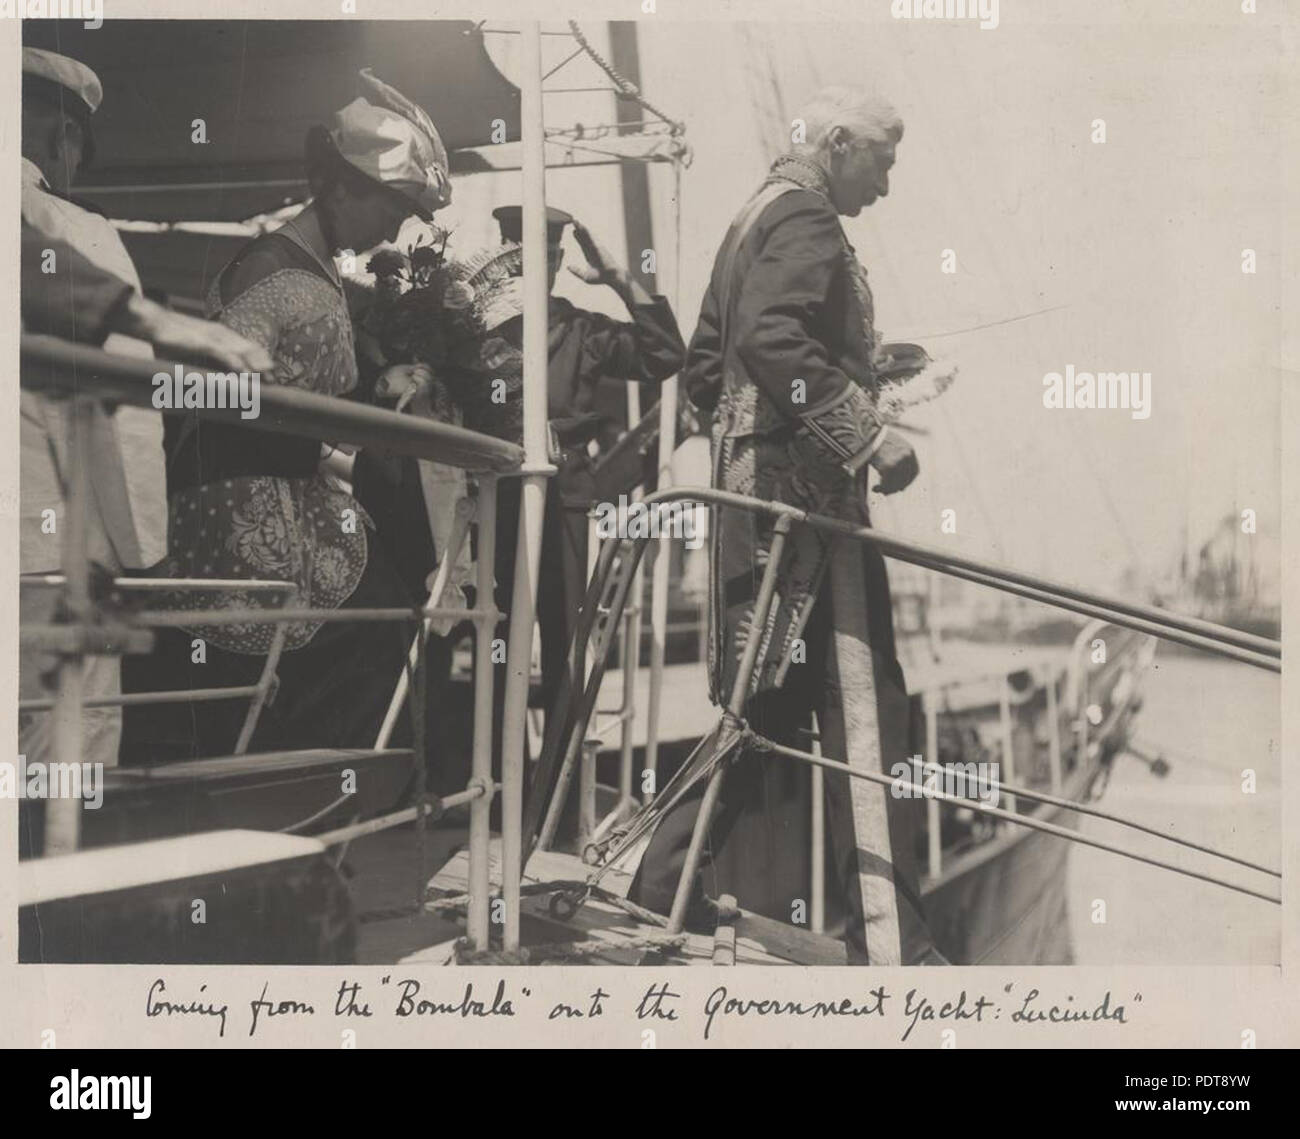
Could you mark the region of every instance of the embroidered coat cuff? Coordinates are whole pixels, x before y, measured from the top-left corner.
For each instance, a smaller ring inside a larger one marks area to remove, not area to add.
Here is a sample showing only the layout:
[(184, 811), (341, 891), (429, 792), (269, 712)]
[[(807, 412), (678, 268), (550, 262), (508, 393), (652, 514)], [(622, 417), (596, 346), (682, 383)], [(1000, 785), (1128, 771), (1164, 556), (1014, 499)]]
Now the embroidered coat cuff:
[(885, 429), (874, 400), (864, 389), (852, 384), (834, 403), (800, 416), (801, 430), (814, 440), (830, 461), (856, 470), (873, 454)]

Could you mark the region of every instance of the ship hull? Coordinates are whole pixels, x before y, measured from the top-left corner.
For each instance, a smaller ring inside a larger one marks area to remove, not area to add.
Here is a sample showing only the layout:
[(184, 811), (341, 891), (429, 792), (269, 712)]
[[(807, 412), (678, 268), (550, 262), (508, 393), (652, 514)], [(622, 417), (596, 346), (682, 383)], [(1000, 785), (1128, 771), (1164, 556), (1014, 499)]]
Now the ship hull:
[[(961, 867), (923, 888), (925, 915), (937, 948), (954, 964), (1052, 965), (1073, 963), (1073, 949), (1069, 937), (1067, 874), (1072, 843), (1059, 837), (1026, 829), (1017, 829), (992, 842), (977, 863)], [(1054, 810), (1035, 817), (1057, 825), (1074, 826), (1079, 816), (1067, 810)]]

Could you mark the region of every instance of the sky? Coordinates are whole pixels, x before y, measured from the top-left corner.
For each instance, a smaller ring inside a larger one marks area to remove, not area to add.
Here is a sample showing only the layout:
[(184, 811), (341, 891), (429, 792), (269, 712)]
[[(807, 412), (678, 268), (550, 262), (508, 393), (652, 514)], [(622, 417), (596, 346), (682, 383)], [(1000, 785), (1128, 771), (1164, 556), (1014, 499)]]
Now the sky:
[[(873, 505), (876, 525), (905, 536), (1087, 585), (1112, 588), (1131, 564), (1149, 582), (1175, 569), (1187, 536), (1197, 546), (1226, 515), (1254, 509), (1266, 558), (1275, 559), (1279, 505), (1279, 383), (1282, 189), (1280, 47), (1268, 27), (1248, 20), (1144, 22), (1113, 3), (1100, 5), (1101, 22), (1034, 19), (1004, 4), (998, 29), (886, 18), (847, 25), (642, 22), (639, 29), (644, 93), (685, 125), (694, 160), (677, 181), (670, 166), (651, 168), (659, 278), (689, 339), (718, 242), (785, 137), (801, 102), (823, 84), (868, 82), (892, 100), (906, 123), (888, 196), (844, 225), (872, 281), (878, 325), (886, 339), (912, 340), (958, 363), (958, 383), (938, 401), (908, 414), (923, 473), (908, 491)], [(1069, 365), (1080, 371), (1140, 371), (1151, 375), (1151, 416), (1135, 421), (1127, 410), (1045, 409), (1042, 378)], [(622, 221), (617, 170), (548, 171), (548, 200), (578, 214), (621, 255)], [(451, 212), (463, 217), (459, 238), (472, 245), (492, 204), (518, 197), (517, 178), (463, 179)], [(613, 121), (611, 96), (547, 96), (548, 125)], [(618, 313), (618, 301), (569, 278), (561, 289), (580, 303)], [(548, 85), (594, 86), (602, 77), (580, 59)], [(497, 37), (490, 50), (511, 78), (516, 37)], [(555, 37), (546, 43), (548, 68), (573, 46)], [(943, 510), (956, 511), (957, 534), (939, 530)], [(594, 23), (583, 28), (603, 51), (606, 29)], [(1256, 273), (1241, 272), (1244, 249), (1255, 250)], [(940, 272), (945, 249), (955, 254), (956, 273)], [(1105, 143), (1092, 142), (1098, 118), (1105, 121)]]

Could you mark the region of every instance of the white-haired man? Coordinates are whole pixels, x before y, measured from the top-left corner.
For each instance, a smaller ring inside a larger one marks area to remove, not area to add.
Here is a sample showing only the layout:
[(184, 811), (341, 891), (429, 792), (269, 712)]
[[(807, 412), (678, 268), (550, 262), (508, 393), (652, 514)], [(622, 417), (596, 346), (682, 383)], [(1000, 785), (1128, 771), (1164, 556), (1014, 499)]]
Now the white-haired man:
[[(868, 467), (874, 467), (884, 494), (904, 489), (919, 470), (910, 444), (885, 426), (877, 408), (872, 294), (839, 222), (886, 195), (903, 122), (888, 103), (853, 88), (832, 88), (817, 94), (794, 124), (796, 142), (738, 214), (717, 255), (684, 374), (691, 401), (711, 416), (715, 487), (867, 524)], [(715, 702), (727, 704), (746, 642), (759, 636), (761, 647), (744, 706), (744, 720), (761, 736), (807, 751), (811, 712), (816, 712), (823, 754), (842, 763), (849, 754), (845, 710), (859, 695), (836, 657), (836, 635), (846, 628), (845, 614), (831, 610), (831, 539), (808, 527), (794, 527), (780, 562), (775, 599), (762, 628), (753, 628), (755, 601), (774, 535), (772, 521), (747, 512), (720, 508), (711, 529), (710, 682)], [(710, 827), (694, 913), (705, 917), (704, 895), (733, 894), (743, 909), (794, 922), (810, 895), (810, 772), (802, 763), (770, 754), (744, 750), (727, 769)], [(908, 754), (909, 702), (894, 648), (889, 591), (882, 558), (872, 546), (854, 546), (850, 574), (865, 607), (879, 738), (878, 762), (885, 770)], [(828, 773), (825, 783), (830, 858), (827, 879), (828, 929), (842, 924), (851, 962), (869, 958), (861, 876), (875, 871), (862, 865), (855, 828), (858, 795), (847, 777)], [(664, 817), (643, 857), (630, 897), (667, 913), (700, 806), (701, 783)], [(898, 927), (892, 953), (907, 962), (937, 959), (917, 901), (911, 838), (894, 804), (879, 844), (892, 854)]]

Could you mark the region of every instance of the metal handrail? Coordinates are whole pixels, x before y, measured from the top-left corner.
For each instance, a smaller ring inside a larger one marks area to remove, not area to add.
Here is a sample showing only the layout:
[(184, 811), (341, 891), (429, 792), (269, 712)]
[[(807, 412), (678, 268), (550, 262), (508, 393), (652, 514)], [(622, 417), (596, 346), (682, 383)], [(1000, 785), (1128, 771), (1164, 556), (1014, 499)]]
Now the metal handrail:
[[(238, 691), (253, 698), (236, 750), (246, 747), (267, 692), (288, 623), (300, 621), (420, 621), (447, 617), (474, 622), (477, 630), (476, 693), (472, 776), (466, 789), (431, 802), (423, 789), (423, 757), (416, 756), (420, 777), (416, 807), (321, 836), (323, 842), (345, 842), (359, 835), (417, 820), (422, 845), (424, 820), (450, 805), (471, 805), (470, 848), (471, 880), (477, 895), (470, 909), (470, 938), (479, 950), (488, 945), (489, 810), (500, 785), (491, 780), (493, 670), (489, 648), (500, 614), (492, 602), (497, 478), (514, 475), (537, 481), (550, 470), (526, 465), (524, 447), (458, 427), (267, 382), (260, 388), (261, 416), (245, 421), (237, 408), (163, 409), (165, 414), (194, 414), (203, 419), (360, 446), (378, 446), (391, 453), (463, 468), (478, 475), (480, 544), (477, 606), (463, 611), (434, 605), (344, 610), (301, 608), (154, 611), (130, 614), (130, 623), (144, 628), (234, 624), (253, 619), (276, 626), (272, 652), (258, 684)], [(21, 338), (21, 385), (70, 397), (69, 451), (76, 456), (88, 425), (83, 408), (93, 402), (125, 403), (152, 409), (153, 375), (177, 367), (165, 361), (124, 357), (49, 337), (25, 334)], [(88, 481), (82, 464), (72, 464), (67, 492), (68, 513), (62, 575), (39, 575), (34, 584), (65, 589), (68, 618), (63, 628), (93, 629), (85, 530)], [(58, 693), (53, 710), (56, 754), (81, 758), (81, 709), (95, 702), (83, 700), (77, 665), (85, 650), (79, 642), (62, 654)], [(81, 835), (76, 802), (52, 799), (47, 809), (47, 854), (76, 850)], [(173, 590), (184, 580), (195, 590), (234, 588), (257, 591), (283, 587), (249, 580), (124, 579), (121, 586), (149, 591)], [(231, 690), (200, 690), (186, 695), (215, 700), (236, 695)], [(507, 810), (503, 826), (519, 825)], [(143, 702), (136, 693), (123, 703)]]
[[(239, 408), (161, 409), (163, 414), (196, 415), (203, 419), (358, 446), (375, 446), (391, 453), (456, 466), (475, 473), (518, 474), (524, 463), (524, 450), (516, 444), (460, 427), (266, 381), (260, 385), (260, 416), (244, 420)], [(25, 333), (20, 338), (20, 380), (23, 387), (86, 396), (91, 388), (96, 399), (154, 409), (153, 376), (175, 370), (179, 363), (151, 358), (127, 357), (41, 335)]]
[[(1117, 599), (901, 539), (873, 529), (778, 502), (761, 500), (712, 488), (677, 487), (654, 492), (641, 500), (648, 510), (670, 502), (699, 502), (769, 515), (774, 521), (774, 533), (752, 620), (760, 626), (773, 597), (776, 571), (788, 532), (793, 524), (805, 524), (832, 534), (873, 544), (888, 556), (1023, 596), (1227, 657), (1270, 671), (1281, 672), (1281, 642), (1148, 606)], [(691, 884), (694, 878), (723, 773), (722, 764), (713, 764), (699, 809), (668, 925), (669, 932), (681, 932)], [(1108, 850), (1274, 902), (1277, 898), (1105, 843), (1075, 835), (1073, 831), (1008, 811), (990, 810), (998, 818)], [(604, 644), (580, 697), (579, 714), (569, 738), (559, 783), (549, 805), (548, 816), (556, 815), (565, 784), (563, 773), (575, 756), (574, 742), (586, 731), (609, 646)], [(737, 724), (760, 637), (748, 640), (724, 719), (729, 715)], [(656, 528), (652, 524), (644, 537), (608, 540), (627, 549), (633, 575)], [(849, 769), (846, 765), (763, 740), (764, 748), (823, 767)], [(613, 557), (601, 557), (587, 597), (598, 596), (613, 566)], [(627, 590), (620, 588), (609, 608), (610, 622), (618, 621)], [(585, 652), (589, 621), (577, 629), (572, 652)], [(877, 783), (893, 784), (893, 777), (851, 769), (851, 773)], [(625, 844), (603, 864), (610, 866), (627, 849)], [(951, 801), (951, 797), (938, 795), (936, 800)], [(1220, 855), (1241, 863), (1235, 856)]]
[[(1099, 849), (1219, 886), (1278, 905), (1282, 902), (1279, 897), (1130, 849), (1083, 835), (1069, 828), (1007, 809), (983, 805), (973, 798), (953, 795), (881, 773), (861, 770), (843, 762), (831, 760), (769, 741), (763, 741), (759, 746), (776, 754), (884, 786), (901, 788), (918, 798), (930, 798), (950, 804), (973, 807), (1008, 823), (1035, 830)], [(1207, 847), (1199, 847), (1212, 855), (1238, 862), (1244, 861)], [(1250, 868), (1281, 877), (1276, 871), (1246, 863)], [(1079, 810), (1079, 804), (1068, 804), (1072, 809)], [(1163, 838), (1170, 839), (1168, 835), (1152, 832)]]
[[(546, 415), (548, 283), (545, 268), (545, 129), (542, 96), (542, 30), (536, 19), (521, 24), (521, 148), (523, 153), (522, 236), (526, 251), (523, 273), (523, 447), (451, 426), (271, 384), (261, 390), (262, 417), (244, 421), (238, 409), (194, 409), (201, 417), (361, 446), (379, 446), (391, 452), (456, 466), (481, 474), (479, 609), (457, 615), (474, 620), (477, 632), (475, 721), (472, 787), (481, 788), (471, 804), (469, 937), (478, 950), (488, 946), (489, 810), (494, 789), (491, 777), (492, 688), (491, 625), (497, 614), (483, 600), (493, 595), (492, 556), (496, 524), (496, 478), (511, 475), (522, 478), (506, 682), (501, 774), (503, 939), (507, 952), (520, 946), (521, 813), (523, 808), (525, 724), (529, 682), (528, 670), (548, 477), (556, 472), (548, 462)], [(166, 364), (130, 360), (47, 337), (24, 335), (21, 342), (21, 384), (82, 396), (89, 381), (97, 396), (73, 399), (67, 427), (71, 455), (91, 429), (90, 398), (152, 407), (152, 376)], [(86, 540), (88, 484), (83, 464), (74, 463), (70, 472), (62, 565), (68, 579), (65, 600), (70, 625), (78, 632), (93, 619)], [(59, 661), (60, 702), (54, 713), (54, 749), (59, 755), (78, 760), (82, 749), (81, 668), (85, 645), (76, 641)], [(74, 810), (47, 824), (47, 838), (54, 833), (56, 850), (77, 848), (80, 821)], [(423, 786), (416, 817), (424, 818)]]
[[(249, 697), (250, 705), (233, 749), (232, 755), (243, 755), (247, 749), (270, 690), (286, 636), (287, 625), (277, 624), (263, 668), (255, 685), (228, 686), (204, 689), (162, 690), (83, 699), (82, 707), (124, 707), (157, 704), (208, 702)], [(298, 592), (295, 583), (259, 579), (146, 578), (114, 577), (113, 589), (124, 592), (158, 593), (163, 592), (219, 592), (224, 589), (256, 593), (280, 593), (290, 599)], [(67, 578), (61, 574), (29, 574), (20, 576), (20, 587), (67, 588)], [(19, 712), (49, 711), (57, 705), (54, 698), (37, 698), (18, 701)]]
[[(450, 610), (434, 606), (350, 611), (291, 609), (253, 611), (258, 620), (279, 625), (294, 620), (420, 620), (454, 615), (475, 623), (483, 650), (500, 615), (491, 602), (491, 539), (495, 534), (495, 485), (497, 476), (523, 475), (533, 489), (550, 471), (543, 466), (525, 466), (524, 448), (459, 428), (268, 383), (261, 390), (263, 413), (258, 420), (243, 420), (238, 409), (185, 409), (177, 412), (251, 427), (365, 446), (462, 467), (481, 474), (481, 491), (492, 488), (480, 503), (479, 602), (472, 610)], [(690, 501), (766, 514), (775, 519), (778, 536), (797, 523), (873, 545), (890, 557), (1145, 632), (1272, 671), (1280, 671), (1281, 643), (1197, 619), (1099, 594), (899, 538), (845, 521), (712, 488), (680, 487), (656, 491), (642, 499), (647, 510), (671, 502)], [(152, 376), (173, 366), (161, 361), (127, 358), (27, 333), (21, 341), (23, 386), (152, 408)], [(481, 949), (487, 942), (488, 862), (487, 812), (495, 787), (483, 771), (490, 771), (491, 672), (489, 654), (481, 651), (476, 662), (475, 775), (466, 791), (450, 798), (474, 803), (470, 848), (471, 938)], [(86, 621), (89, 613), (85, 582), (84, 540), (73, 538), (70, 564), (78, 568), (66, 577), (73, 625)], [(239, 610), (137, 614), (140, 625), (225, 624), (248, 618)], [(505, 866), (507, 949), (518, 940), (518, 876), (521, 866)], [(514, 808), (504, 812), (505, 861), (522, 861), (521, 837)], [(84, 518), (84, 471), (77, 470), (69, 496), (70, 505), (80, 494), (83, 506), (69, 508), (70, 524)], [(720, 770), (714, 770), (699, 819), (706, 822), (716, 791)], [(74, 685), (55, 715), (82, 706), (80, 688)], [(630, 540), (634, 576), (650, 536)], [(700, 855), (703, 832), (697, 828), (685, 868), (692, 871)], [(680, 891), (669, 928), (680, 928), (685, 895)], [(520, 773), (512, 768), (503, 782), (515, 797)], [(511, 638), (513, 649), (532, 634), (521, 627)], [(516, 581), (516, 602), (529, 591), (532, 582)], [(620, 610), (628, 598), (624, 587), (613, 606)], [(59, 742), (77, 741), (65, 726)], [(511, 675), (515, 704), (522, 685)], [(425, 818), (427, 805), (414, 808), (414, 818)], [(76, 439), (79, 418), (73, 415), (70, 429)], [(531, 538), (521, 523), (519, 544)], [(599, 562), (607, 574), (612, 558)], [(529, 565), (521, 550), (520, 568)]]
[(1203, 620), (1181, 615), (1160, 608), (1119, 599), (977, 559), (896, 537), (880, 530), (803, 510), (778, 501), (766, 501), (712, 488), (677, 487), (655, 492), (644, 498), (647, 509), (670, 502), (692, 501), (747, 510), (812, 526), (816, 529), (876, 545), (881, 552), (898, 560), (973, 581), (1150, 634), (1229, 657), (1271, 671), (1280, 672), (1281, 642)]

